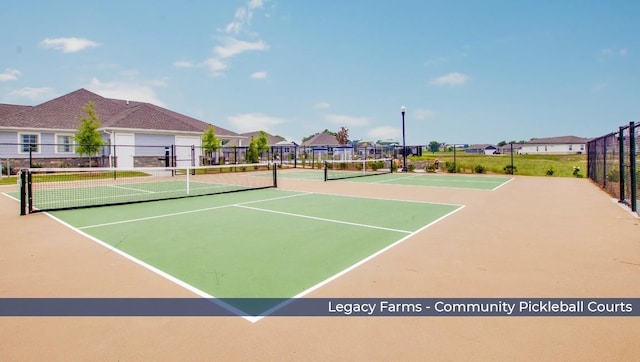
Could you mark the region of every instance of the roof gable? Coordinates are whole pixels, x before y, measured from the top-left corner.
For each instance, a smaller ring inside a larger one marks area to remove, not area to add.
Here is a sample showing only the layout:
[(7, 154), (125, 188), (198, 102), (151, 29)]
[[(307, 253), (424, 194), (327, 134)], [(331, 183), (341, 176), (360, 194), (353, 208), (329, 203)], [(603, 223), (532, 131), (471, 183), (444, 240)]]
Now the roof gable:
[(79, 124), (79, 118), (83, 117), (86, 113), (81, 109), (89, 102), (94, 102), (96, 113), (99, 115), (101, 123), (109, 117), (125, 109), (116, 103), (84, 89), (80, 89), (73, 92), (46, 102), (5, 118), (0, 119), (0, 126), (38, 128), (69, 129), (75, 129)]
[(334, 135), (328, 133), (322, 132), (323, 133), (318, 133), (300, 145), (304, 146), (339, 146), (340, 144)]
[[(89, 102), (94, 102), (96, 111), (102, 128), (121, 128), (189, 132), (202, 132), (210, 127), (208, 123), (169, 110), (149, 103), (106, 98), (84, 89), (80, 89), (33, 107), (27, 106), (1, 105), (0, 110), (0, 126), (10, 127), (56, 129), (76, 129), (79, 124), (79, 119), (86, 115), (82, 108)], [(237, 133), (212, 125), (217, 135), (221, 137), (239, 137)], [(8, 117), (3, 117), (3, 112), (13, 112)]]

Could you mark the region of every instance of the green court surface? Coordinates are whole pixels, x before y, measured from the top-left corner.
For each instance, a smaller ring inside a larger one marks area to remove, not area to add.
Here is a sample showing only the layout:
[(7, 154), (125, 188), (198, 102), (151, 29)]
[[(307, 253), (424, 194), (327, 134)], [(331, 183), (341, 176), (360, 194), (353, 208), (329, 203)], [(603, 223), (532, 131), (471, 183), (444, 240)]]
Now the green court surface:
[(415, 186), (436, 187), (487, 190), (495, 190), (511, 180), (513, 178), (497, 176), (484, 176), (440, 174), (424, 173), (394, 173), (390, 174), (384, 174), (348, 179), (344, 181), (373, 183), (386, 184)]
[[(400, 185), (451, 188), (488, 190), (495, 190), (513, 179), (509, 177), (499, 176), (473, 175), (440, 174), (426, 173), (396, 173), (372, 174), (362, 178), (354, 171), (354, 177), (329, 181), (332, 182), (341, 181)], [(317, 180), (324, 180), (324, 170), (287, 170), (278, 172), (278, 178), (302, 179)]]
[(116, 249), (144, 266), (169, 276), (205, 297), (230, 298), (288, 298), (305, 294), (325, 281), (353, 267), (460, 209), (459, 205), (439, 204), (294, 192), (275, 189), (263, 189), (238, 193), (117, 206), (51, 212), (51, 215), (108, 247)]

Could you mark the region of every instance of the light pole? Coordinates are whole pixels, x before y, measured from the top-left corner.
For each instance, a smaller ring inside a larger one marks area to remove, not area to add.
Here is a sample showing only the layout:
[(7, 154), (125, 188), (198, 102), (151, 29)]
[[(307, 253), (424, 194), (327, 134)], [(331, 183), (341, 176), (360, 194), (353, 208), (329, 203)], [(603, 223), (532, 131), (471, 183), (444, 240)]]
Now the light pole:
[(405, 116), (406, 108), (404, 105), (401, 107), (402, 121), (402, 127), (403, 147), (403, 165), (402, 170), (403, 172), (407, 172), (407, 160), (405, 138)]

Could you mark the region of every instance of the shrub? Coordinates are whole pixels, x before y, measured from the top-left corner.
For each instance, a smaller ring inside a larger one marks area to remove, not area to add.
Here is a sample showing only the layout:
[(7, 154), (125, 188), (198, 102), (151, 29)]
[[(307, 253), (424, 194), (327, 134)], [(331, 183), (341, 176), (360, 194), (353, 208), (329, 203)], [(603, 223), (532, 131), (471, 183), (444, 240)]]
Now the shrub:
[(554, 172), (553, 168), (549, 168), (548, 170), (547, 168), (546, 175), (549, 176), (553, 176)]
[(413, 164), (408, 164), (407, 167), (407, 171), (409, 172), (413, 172), (415, 169), (415, 165)]
[(506, 174), (515, 174), (516, 170), (517, 172), (517, 167), (513, 165), (508, 165), (504, 167), (503, 170), (505, 173)]
[(426, 173), (427, 172), (431, 172), (430, 173), (436, 172), (436, 168), (434, 164), (427, 164), (425, 168)]
[(575, 177), (580, 178), (583, 176), (580, 173), (580, 168), (576, 166), (573, 167), (573, 171), (572, 173)]
[(339, 168), (343, 170), (346, 170), (348, 166), (349, 165), (345, 162), (341, 162), (339, 165)]
[(613, 169), (608, 172), (606, 177), (607, 181), (612, 182), (619, 182), (619, 170), (615, 169)]
[(446, 161), (445, 164), (445, 168), (446, 168), (448, 173), (455, 173), (457, 172), (456, 165), (455, 163)]
[(485, 167), (481, 165), (476, 165), (474, 168), (474, 172), (480, 174), (486, 173), (485, 172)]

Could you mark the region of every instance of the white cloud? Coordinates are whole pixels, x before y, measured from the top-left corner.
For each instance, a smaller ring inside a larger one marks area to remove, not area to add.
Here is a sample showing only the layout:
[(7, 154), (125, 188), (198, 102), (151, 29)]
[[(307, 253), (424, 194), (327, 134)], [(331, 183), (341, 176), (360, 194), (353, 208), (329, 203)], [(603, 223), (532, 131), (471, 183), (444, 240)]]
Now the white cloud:
[(467, 75), (457, 72), (453, 72), (437, 78), (431, 81), (430, 80), (430, 84), (441, 86), (457, 86), (465, 84), (469, 79)]
[(401, 135), (401, 131), (399, 128), (388, 126), (382, 126), (380, 127), (376, 127), (369, 130), (366, 135), (369, 139), (373, 140), (398, 139)]
[(283, 119), (269, 116), (262, 113), (246, 113), (244, 114), (240, 114), (228, 117), (228, 122), (232, 125), (234, 129), (241, 133), (257, 131), (262, 130), (269, 133), (272, 132), (273, 126), (287, 122)]
[(17, 90), (9, 92), (9, 96), (11, 97), (26, 98), (33, 101), (39, 101), (46, 100), (50, 99), (54, 97), (54, 89), (47, 87), (31, 88), (33, 87), (24, 87), (24, 88)]
[(18, 76), (22, 75), (21, 74), (19, 70), (7, 68), (3, 73), (0, 73), (0, 82), (10, 81), (13, 80), (17, 80)]
[(227, 33), (239, 34), (247, 23), (249, 25), (253, 17), (253, 10), (263, 7), (263, 0), (250, 0), (247, 5), (247, 7), (240, 7), (235, 11), (234, 19), (231, 23), (227, 24), (224, 31)]
[(92, 78), (90, 84), (86, 86), (87, 89), (104, 97), (125, 100), (137, 101), (150, 103), (159, 106), (164, 107), (164, 103), (157, 96), (154, 89), (150, 85), (137, 82), (120, 82), (116, 81), (110, 82), (102, 82), (96, 78)]
[(313, 105), (313, 109), (326, 109), (330, 108), (331, 105), (327, 102), (319, 102)]
[(231, 37), (227, 37), (222, 40), (223, 45), (219, 45), (214, 47), (214, 52), (221, 58), (229, 58), (247, 51), (256, 50), (264, 50), (268, 49), (268, 45), (261, 40), (255, 42), (251, 42), (239, 40)]
[(417, 120), (423, 120), (435, 116), (435, 112), (432, 111), (427, 109), (416, 109), (412, 114), (413, 118)]
[(211, 72), (214, 76), (216, 76), (221, 75), (223, 70), (227, 69), (227, 65), (218, 59), (216, 58), (211, 58), (203, 62), (203, 66), (207, 67)]
[(625, 57), (628, 53), (628, 49), (624, 48), (621, 48), (617, 50), (610, 48), (604, 48), (599, 50), (599, 61), (603, 62), (609, 59), (617, 57)]
[(259, 71), (250, 75), (250, 78), (255, 79), (265, 79), (267, 76), (267, 72), (265, 71)]
[(195, 64), (191, 62), (187, 61), (176, 61), (175, 63), (174, 61), (174, 66), (180, 68), (190, 68), (195, 67)]
[(356, 117), (341, 115), (330, 114), (325, 117), (326, 120), (332, 123), (347, 127), (356, 126), (354, 127), (360, 126), (364, 126), (369, 124), (370, 120), (365, 117)]
[(87, 39), (71, 37), (72, 38), (47, 38), (42, 41), (40, 45), (45, 48), (50, 48), (60, 50), (65, 53), (72, 53), (80, 51), (85, 49), (99, 46), (99, 44), (93, 41)]
[(261, 0), (250, 0), (248, 6), (250, 9), (261, 8), (263, 7), (264, 2)]

